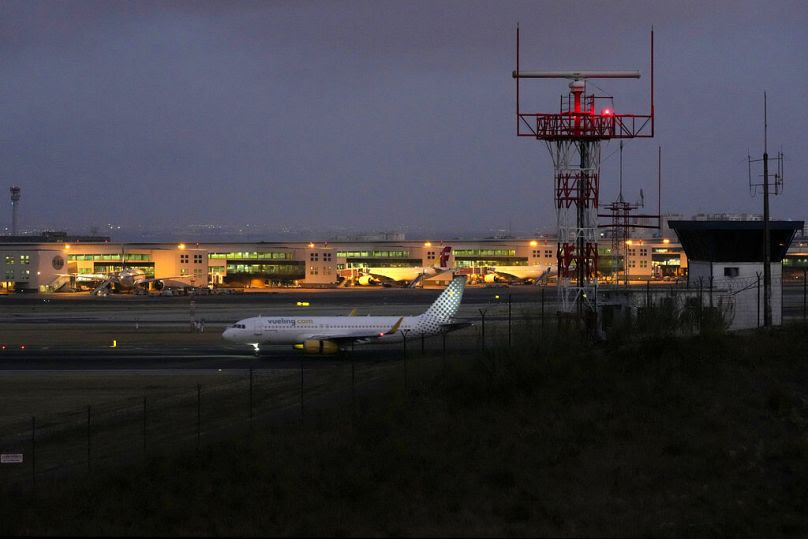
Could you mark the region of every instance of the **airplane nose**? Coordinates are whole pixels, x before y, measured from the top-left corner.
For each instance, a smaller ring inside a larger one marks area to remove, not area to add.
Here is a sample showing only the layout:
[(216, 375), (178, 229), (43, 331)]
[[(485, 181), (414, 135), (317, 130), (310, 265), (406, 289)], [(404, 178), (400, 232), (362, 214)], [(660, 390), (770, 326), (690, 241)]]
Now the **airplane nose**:
[(227, 328), (222, 334), (222, 338), (229, 341), (233, 339), (233, 333), (232, 328)]

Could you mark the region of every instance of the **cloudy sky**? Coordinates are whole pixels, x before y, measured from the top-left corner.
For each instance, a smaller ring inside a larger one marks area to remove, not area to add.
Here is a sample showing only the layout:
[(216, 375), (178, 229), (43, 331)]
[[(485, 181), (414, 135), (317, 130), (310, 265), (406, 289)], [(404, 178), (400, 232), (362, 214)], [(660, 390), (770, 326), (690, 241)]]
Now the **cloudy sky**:
[[(768, 91), (770, 154), (781, 146), (786, 156), (786, 193), (772, 202), (774, 217), (808, 218), (808, 136), (808, 2), (800, 1), (564, 2), (336, 2), (47, 2), (6, 0), (0, 4), (0, 171), (5, 194), (10, 184), (23, 187), (22, 217), (26, 226), (62, 225), (75, 232), (106, 223), (137, 224), (261, 223), (271, 226), (388, 229), (419, 226), (457, 230), (495, 228), (554, 229), (551, 161), (543, 143), (515, 136), (514, 55), (516, 23), (522, 28), (522, 68), (640, 69), (641, 81), (598, 81), (598, 86), (615, 97), (618, 112), (646, 113), (649, 108), (649, 30), (655, 26), (657, 138), (629, 141), (624, 150), (625, 194), (633, 199), (642, 187), (655, 210), (657, 145), (663, 148), (663, 212), (757, 212), (762, 200), (749, 197), (746, 154), (762, 154), (763, 91)], [(523, 110), (556, 112), (565, 81), (524, 81)], [(617, 192), (617, 143), (603, 148), (602, 201), (612, 200)], [(0, 219), (10, 220), (8, 202)]]

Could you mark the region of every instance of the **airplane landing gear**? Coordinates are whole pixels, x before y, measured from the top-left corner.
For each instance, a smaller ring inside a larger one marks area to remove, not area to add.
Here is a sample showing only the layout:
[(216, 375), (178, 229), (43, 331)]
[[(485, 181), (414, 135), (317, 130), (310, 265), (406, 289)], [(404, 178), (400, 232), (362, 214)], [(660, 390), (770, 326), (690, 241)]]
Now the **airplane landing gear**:
[(260, 355), (260, 350), (259, 343), (250, 343), (253, 347), (254, 348), (253, 352), (256, 357)]

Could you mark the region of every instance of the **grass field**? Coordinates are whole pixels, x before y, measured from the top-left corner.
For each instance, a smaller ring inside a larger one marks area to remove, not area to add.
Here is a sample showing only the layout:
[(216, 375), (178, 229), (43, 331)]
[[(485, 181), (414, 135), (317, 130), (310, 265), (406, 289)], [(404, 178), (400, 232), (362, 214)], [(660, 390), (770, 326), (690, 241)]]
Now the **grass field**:
[(308, 415), (304, 425), (262, 429), (206, 447), (201, 454), (183, 453), (76, 482), (54, 482), (40, 488), (36, 496), (19, 492), (0, 505), (1, 534), (182, 535), (632, 535), (681, 536), (685, 535), (804, 536), (808, 533), (808, 334), (802, 326), (765, 333), (635, 339), (593, 345), (576, 338), (534, 339), (535, 328), (523, 327), (517, 335), (518, 349), (501, 344), (486, 354), (450, 358), (446, 372), (412, 382), (407, 390), (361, 396), (356, 411), (326, 407)]
[(244, 374), (195, 372), (191, 370), (181, 376), (158, 373), (129, 373), (125, 371), (118, 373), (108, 370), (99, 372), (75, 370), (57, 373), (29, 371), (0, 376), (0, 394), (2, 398), (2, 411), (0, 415), (0, 426), (4, 422), (22, 417), (27, 418), (77, 409), (91, 405), (99, 405), (114, 401), (192, 391), (198, 383), (206, 387), (225, 384), (244, 379)]

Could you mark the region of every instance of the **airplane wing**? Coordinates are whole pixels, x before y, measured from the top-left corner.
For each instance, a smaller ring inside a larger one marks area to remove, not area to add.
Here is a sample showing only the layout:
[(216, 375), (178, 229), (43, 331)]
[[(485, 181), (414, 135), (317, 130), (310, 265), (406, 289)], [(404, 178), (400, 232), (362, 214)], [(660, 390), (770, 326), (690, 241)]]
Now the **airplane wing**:
[(147, 278), (137, 282), (142, 283), (148, 283), (158, 281), (163, 281), (169, 279), (176, 279), (189, 278), (193, 277), (189, 275), (186, 275), (182, 276), (173, 276), (159, 277)]
[(321, 334), (313, 334), (307, 337), (307, 340), (328, 340), (340, 342), (351, 342), (361, 340), (370, 340), (377, 339), (384, 336), (393, 334), (397, 332), (403, 320), (402, 316), (388, 331), (380, 332), (376, 331), (372, 332), (366, 329), (363, 329), (348, 333), (341, 333), (337, 335)]

